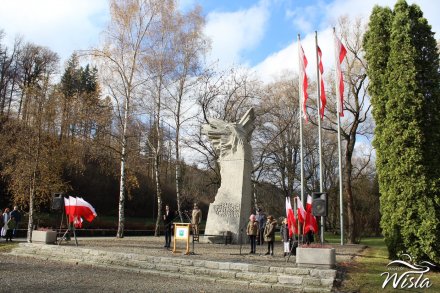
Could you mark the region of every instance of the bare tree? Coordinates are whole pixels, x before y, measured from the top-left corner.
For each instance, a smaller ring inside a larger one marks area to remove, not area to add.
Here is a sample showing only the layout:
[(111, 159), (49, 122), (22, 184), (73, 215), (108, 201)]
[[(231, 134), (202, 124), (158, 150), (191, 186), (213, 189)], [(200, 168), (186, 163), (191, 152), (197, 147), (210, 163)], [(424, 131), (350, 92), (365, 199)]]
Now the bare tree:
[(184, 15), (177, 13), (176, 18), (177, 30), (174, 37), (174, 50), (173, 55), (175, 62), (175, 66), (174, 71), (171, 75), (170, 82), (167, 88), (168, 97), (166, 97), (165, 110), (170, 113), (174, 124), (175, 132), (174, 136), (175, 156), (175, 180), (176, 188), (177, 208), (181, 221), (183, 221), (181, 206), (181, 168), (180, 141), (181, 131), (184, 124), (194, 118), (197, 113), (194, 109), (196, 104), (196, 101), (193, 96), (195, 88), (199, 81), (198, 76), (201, 70), (201, 59), (208, 48), (208, 42), (201, 32), (204, 24), (204, 20), (201, 14), (201, 8), (197, 7)]
[[(344, 81), (348, 85), (345, 93), (346, 97), (344, 104), (345, 114), (341, 127), (341, 135), (344, 142), (343, 158), (344, 164), (343, 181), (347, 215), (347, 233), (348, 243), (355, 243), (358, 235), (358, 232), (355, 211), (355, 196), (353, 192), (353, 181), (361, 176), (370, 163), (371, 153), (366, 154), (367, 158), (361, 162), (363, 164), (355, 166), (354, 155), (357, 139), (362, 136), (369, 140), (372, 133), (372, 123), (370, 115), (371, 105), (368, 98), (367, 91), (368, 86), (365, 61), (363, 57), (362, 39), (365, 30), (363, 22), (360, 18), (352, 21), (346, 17), (339, 18), (339, 23), (342, 39), (348, 52), (345, 63)], [(337, 132), (336, 123), (324, 124), (323, 128), (335, 133)], [(330, 115), (336, 115), (331, 106), (326, 109)], [(333, 121), (329, 115), (327, 121)]]
[(133, 112), (132, 108), (135, 101), (139, 97), (141, 88), (145, 81), (145, 76), (142, 71), (145, 58), (145, 48), (149, 43), (150, 34), (154, 23), (160, 12), (157, 1), (144, 1), (130, 0), (126, 1), (118, 0), (110, 0), (110, 7), (111, 19), (105, 34), (104, 42), (101, 48), (92, 50), (88, 53), (101, 61), (102, 71), (105, 75), (104, 82), (107, 88), (109, 95), (114, 98), (118, 126), (120, 130), (120, 137), (117, 139), (120, 146), (120, 178), (119, 201), (119, 213), (118, 228), (116, 237), (121, 238), (124, 236), (126, 177), (127, 145), (128, 137), (127, 128)]

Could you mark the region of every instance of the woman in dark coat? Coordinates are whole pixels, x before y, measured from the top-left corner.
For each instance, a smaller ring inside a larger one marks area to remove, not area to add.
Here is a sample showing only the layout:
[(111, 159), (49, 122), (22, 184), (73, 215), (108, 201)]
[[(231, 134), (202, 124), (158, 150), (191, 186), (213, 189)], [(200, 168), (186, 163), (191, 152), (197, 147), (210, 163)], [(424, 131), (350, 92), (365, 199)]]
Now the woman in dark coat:
[(267, 243), (268, 241), (268, 250), (266, 254), (266, 255), (270, 255), (269, 254), (273, 256), (274, 245), (275, 237), (275, 230), (277, 223), (273, 216), (269, 215), (267, 218), (266, 227), (265, 225), (264, 234), (264, 238)]

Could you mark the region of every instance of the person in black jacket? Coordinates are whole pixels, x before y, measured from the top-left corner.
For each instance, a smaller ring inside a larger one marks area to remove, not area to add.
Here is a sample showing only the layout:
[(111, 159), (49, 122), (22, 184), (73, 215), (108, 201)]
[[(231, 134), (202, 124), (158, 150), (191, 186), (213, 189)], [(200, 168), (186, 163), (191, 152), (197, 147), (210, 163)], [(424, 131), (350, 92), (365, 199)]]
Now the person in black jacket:
[(17, 230), (19, 225), (21, 221), (21, 215), (18, 209), (18, 206), (14, 206), (14, 208), (12, 212), (11, 213), (11, 217), (14, 217), (15, 221), (16, 224), (14, 229), (13, 230), (13, 237), (16, 237), (16, 230)]
[(167, 204), (166, 203), (165, 210), (163, 217), (164, 222), (165, 238), (165, 243), (164, 247), (166, 248), (170, 248), (172, 233), (172, 228), (174, 217), (174, 212), (171, 211), (169, 205)]

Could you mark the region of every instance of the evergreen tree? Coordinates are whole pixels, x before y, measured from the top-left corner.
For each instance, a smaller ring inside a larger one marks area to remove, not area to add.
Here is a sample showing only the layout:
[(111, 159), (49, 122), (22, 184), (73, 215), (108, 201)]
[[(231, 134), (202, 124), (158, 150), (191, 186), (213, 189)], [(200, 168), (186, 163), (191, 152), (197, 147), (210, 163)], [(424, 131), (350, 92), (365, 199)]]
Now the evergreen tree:
[(365, 36), (364, 43), (368, 65), (368, 75), (371, 82), (369, 91), (372, 97), (373, 114), (376, 124), (374, 145), (377, 151), (377, 168), (381, 197), (381, 225), (391, 259), (402, 253), (408, 253), (415, 258), (440, 262), (440, 154), (437, 150), (440, 140), (440, 91), (439, 56), (434, 35), (421, 10), (417, 5), (409, 5), (403, 0), (398, 0), (392, 12), (389, 8), (375, 7), (370, 18), (369, 29)]

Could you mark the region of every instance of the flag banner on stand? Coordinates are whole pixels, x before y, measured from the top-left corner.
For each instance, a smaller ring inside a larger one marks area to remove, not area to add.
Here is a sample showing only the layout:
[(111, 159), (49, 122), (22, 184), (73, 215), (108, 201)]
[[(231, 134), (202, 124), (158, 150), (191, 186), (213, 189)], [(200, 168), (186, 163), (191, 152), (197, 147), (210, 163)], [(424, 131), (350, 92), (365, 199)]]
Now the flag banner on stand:
[(318, 224), (315, 216), (312, 215), (312, 202), (313, 200), (311, 196), (309, 195), (307, 196), (306, 211), (306, 218), (304, 226), (304, 233), (306, 233), (311, 230), (315, 233), (319, 232), (318, 231)]
[(293, 234), (298, 234), (298, 227), (291, 204), (290, 198), (288, 197), (286, 197), (286, 213), (287, 223), (289, 231), (289, 237), (292, 237)]
[(87, 220), (88, 222), (92, 222), (97, 215), (95, 210), (92, 205), (80, 197), (73, 197), (69, 196), (69, 198), (64, 198), (65, 204), (65, 210), (67, 217), (68, 215), (69, 222), (74, 224), (76, 228), (81, 228), (82, 226), (83, 219)]
[(312, 231), (315, 233), (319, 232), (318, 231), (318, 225), (316, 219), (312, 214), (311, 212), (312, 208), (312, 199), (310, 195), (308, 195), (306, 206), (305, 210), (303, 204), (299, 198), (299, 197), (295, 198), (297, 199), (298, 211), (298, 217), (299, 221), (303, 224), (303, 233), (305, 234), (310, 231)]
[(302, 203), (302, 202), (299, 197), (296, 197), (297, 203), (297, 210), (298, 218), (301, 224), (303, 224), (306, 218), (306, 212)]

